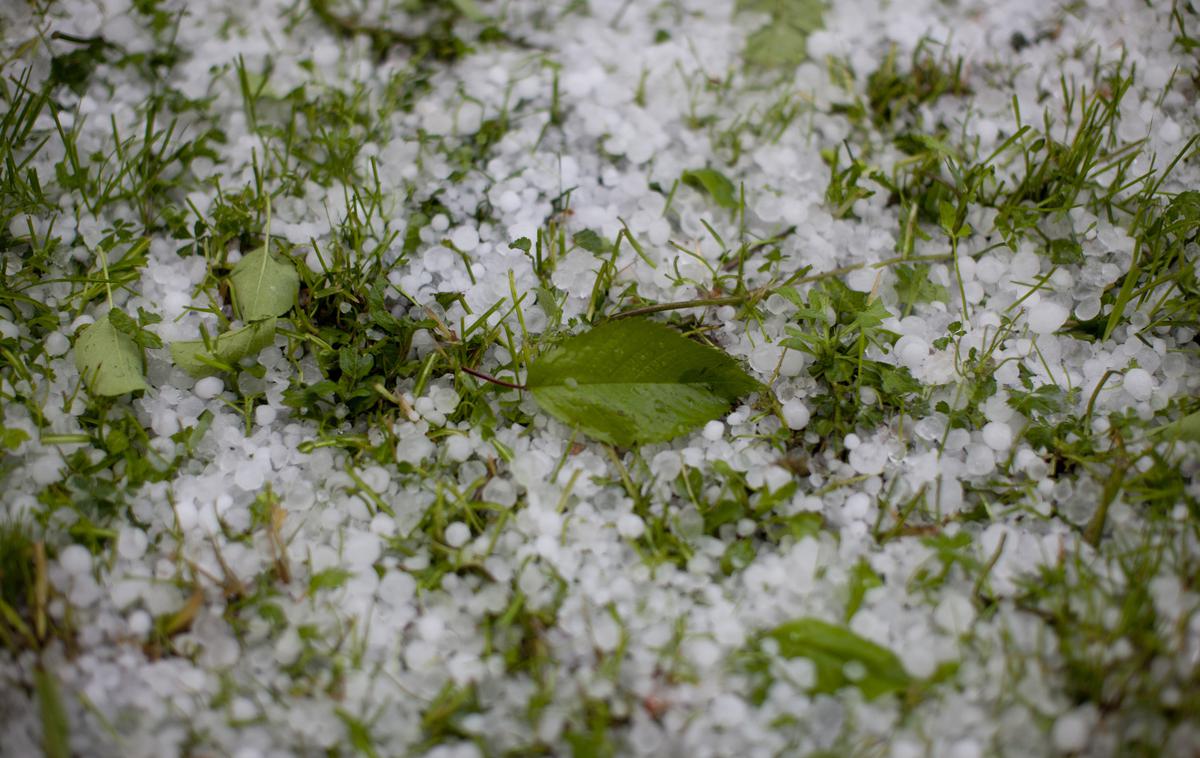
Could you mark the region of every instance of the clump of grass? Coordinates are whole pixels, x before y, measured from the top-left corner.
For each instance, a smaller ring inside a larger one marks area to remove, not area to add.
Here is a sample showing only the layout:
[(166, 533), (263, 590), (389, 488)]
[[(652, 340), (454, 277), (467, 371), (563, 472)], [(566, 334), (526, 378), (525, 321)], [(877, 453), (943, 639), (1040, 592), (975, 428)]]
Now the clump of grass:
[(34, 584), (34, 543), (29, 526), (21, 521), (6, 520), (0, 524), (0, 599), (5, 604), (4, 612), (7, 617), (9, 610), (19, 613), (32, 605), (32, 595)]
[[(1174, 724), (1194, 723), (1200, 716), (1200, 674), (1194, 666), (1178, 666), (1170, 663), (1179, 653), (1181, 627), (1176, 627), (1161, 616), (1152, 593), (1153, 583), (1169, 562), (1168, 535), (1151, 527), (1141, 534), (1122, 539), (1106, 560), (1112, 569), (1097, 570), (1078, 556), (1067, 556), (1063, 562), (1042, 568), (1039, 576), (1027, 583), (1017, 602), (1020, 608), (1045, 620), (1055, 632), (1057, 643), (1040, 654), (1041, 664), (1062, 675), (1068, 695), (1076, 703), (1093, 703), (1099, 708), (1104, 732), (1115, 741), (1114, 747), (1123, 754), (1159, 754)], [(1161, 729), (1147, 730), (1142, 727), (1148, 720), (1162, 724)], [(1186, 612), (1179, 619), (1185, 627), (1190, 616)]]
[(803, 297), (793, 290), (782, 290), (800, 309), (797, 315), (798, 326), (788, 328), (789, 337), (784, 343), (787, 347), (809, 354), (813, 360), (808, 372), (825, 386), (826, 391), (815, 399), (816, 406), (811, 428), (823, 438), (837, 441), (858, 426), (872, 426), (882, 422), (884, 412), (919, 413), (921, 386), (906, 368), (887, 363), (868, 355), (888, 351), (900, 335), (881, 327), (890, 314), (882, 302), (868, 293), (856, 292), (837, 279), (828, 279)]
[(894, 127), (900, 119), (944, 96), (964, 97), (972, 93), (967, 83), (963, 59), (950, 59), (944, 48), (937, 56), (931, 49), (935, 45), (927, 38), (923, 38), (914, 49), (905, 68), (898, 61), (895, 47), (890, 49), (882, 64), (868, 76), (866, 83), (867, 110), (875, 127), (882, 130)]

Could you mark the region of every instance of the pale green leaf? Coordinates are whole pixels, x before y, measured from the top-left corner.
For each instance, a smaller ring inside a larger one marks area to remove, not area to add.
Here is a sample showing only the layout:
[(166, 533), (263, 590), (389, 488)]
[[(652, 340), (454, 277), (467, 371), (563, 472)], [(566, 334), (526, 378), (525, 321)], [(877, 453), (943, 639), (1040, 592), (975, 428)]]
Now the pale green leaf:
[(210, 341), (211, 349), (202, 340), (174, 342), (169, 346), (173, 362), (189, 374), (198, 378), (234, 369), (242, 358), (256, 354), (274, 342), (277, 318), (269, 318), (220, 335), (215, 339)]
[(487, 21), (488, 17), (478, 6), (474, 0), (451, 0), (453, 4), (463, 16), (469, 20), (479, 23), (483, 23)]
[(690, 341), (669, 327), (642, 319), (612, 321), (568, 339), (538, 358), (529, 367), (526, 385), (539, 405), (551, 415), (601, 441), (623, 446), (669, 440), (725, 413), (733, 401), (761, 387), (725, 353)]
[(286, 314), (295, 304), (299, 287), (299, 276), (293, 264), (284, 257), (270, 253), (265, 246), (255, 250), (241, 259), (233, 268), (230, 277), (234, 300), (243, 321), (251, 322)]
[(736, 189), (732, 182), (721, 173), (711, 168), (704, 168), (682, 172), (681, 180), (684, 184), (706, 193), (722, 208), (733, 209), (737, 207)]
[(1174, 441), (1178, 440), (1185, 441), (1200, 442), (1200, 410), (1161, 426), (1149, 433), (1152, 435), (1161, 436), (1162, 439)]
[(740, 11), (750, 11), (769, 14), (769, 22), (748, 37), (742, 56), (749, 65), (762, 68), (793, 67), (803, 63), (807, 58), (807, 39), (811, 33), (822, 27), (825, 5), (822, 0), (739, 0), (736, 8)]
[[(814, 618), (801, 618), (782, 624), (765, 635), (777, 641), (780, 655), (786, 658), (805, 657), (813, 663), (816, 675), (813, 692), (830, 693), (846, 686), (857, 686), (867, 699), (873, 699), (881, 695), (902, 690), (909, 686), (911, 679), (898, 658), (893, 652), (842, 627)], [(861, 675), (852, 679), (847, 676), (847, 664), (856, 664)]]
[(114, 396), (145, 389), (143, 358), (141, 350), (133, 339), (116, 328), (106, 315), (82, 330), (76, 340), (74, 350), (75, 363), (89, 391), (95, 395)]

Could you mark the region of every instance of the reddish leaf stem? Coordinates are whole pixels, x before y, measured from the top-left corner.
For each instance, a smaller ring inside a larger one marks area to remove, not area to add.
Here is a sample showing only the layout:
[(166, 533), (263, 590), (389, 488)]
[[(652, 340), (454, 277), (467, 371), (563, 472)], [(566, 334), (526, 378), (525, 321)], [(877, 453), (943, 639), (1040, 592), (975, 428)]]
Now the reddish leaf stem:
[(512, 389), (522, 390), (526, 389), (525, 385), (508, 382), (491, 376), (487, 374), (471, 368), (465, 367), (460, 367), (462, 371), (487, 382)]

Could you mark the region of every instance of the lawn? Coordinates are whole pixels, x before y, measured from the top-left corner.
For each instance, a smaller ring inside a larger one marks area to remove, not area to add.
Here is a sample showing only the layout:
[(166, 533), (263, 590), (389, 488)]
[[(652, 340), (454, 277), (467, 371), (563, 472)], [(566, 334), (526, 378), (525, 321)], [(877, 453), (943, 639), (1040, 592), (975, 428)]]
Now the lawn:
[(865, 758), (1200, 755), (1200, 4), (1183, 0), (9, 0), (0, 15), (0, 757), (390, 756), (861, 756)]

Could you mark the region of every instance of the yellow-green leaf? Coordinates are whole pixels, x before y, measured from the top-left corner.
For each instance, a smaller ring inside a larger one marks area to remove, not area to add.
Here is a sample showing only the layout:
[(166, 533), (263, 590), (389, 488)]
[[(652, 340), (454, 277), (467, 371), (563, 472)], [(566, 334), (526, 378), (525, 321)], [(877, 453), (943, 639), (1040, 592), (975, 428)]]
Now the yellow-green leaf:
[(81, 331), (76, 340), (74, 350), (75, 363), (89, 391), (94, 395), (115, 396), (146, 389), (142, 352), (133, 339), (116, 328), (106, 315)]
[(265, 246), (255, 250), (241, 259), (234, 267), (230, 275), (230, 279), (234, 300), (241, 318), (248, 323), (286, 314), (295, 304), (299, 287), (299, 276), (293, 264), (282, 256), (270, 253)]

